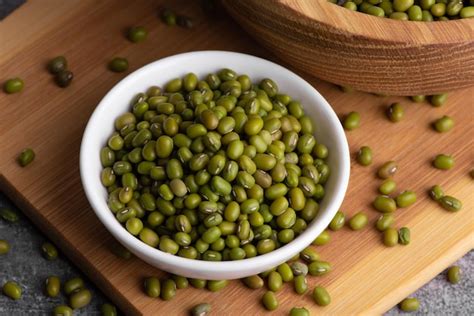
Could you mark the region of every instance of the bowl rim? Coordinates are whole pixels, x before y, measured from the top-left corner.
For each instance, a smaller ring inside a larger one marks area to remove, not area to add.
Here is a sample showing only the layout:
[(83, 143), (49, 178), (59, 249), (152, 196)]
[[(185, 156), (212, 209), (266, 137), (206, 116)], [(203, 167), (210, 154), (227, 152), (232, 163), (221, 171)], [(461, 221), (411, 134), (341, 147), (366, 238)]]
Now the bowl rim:
[[(474, 27), (474, 19), (462, 19), (446, 21), (425, 22), (415, 21), (400, 21), (388, 18), (382, 18), (370, 15), (362, 12), (349, 10), (339, 5), (334, 4), (328, 1), (319, 1), (305, 0), (297, 2), (290, 0), (276, 0), (273, 11), (277, 11), (276, 8), (281, 7), (282, 12), (292, 11), (300, 17), (307, 19), (306, 22), (299, 21), (298, 23), (304, 24), (321, 23), (338, 30), (337, 34), (346, 36), (349, 34), (355, 37), (377, 40), (386, 43), (394, 42), (401, 43), (408, 42), (414, 44), (434, 46), (441, 44), (459, 43), (468, 41), (472, 43), (474, 39), (472, 35)], [(303, 5), (313, 6), (314, 10), (298, 10), (297, 8)], [(288, 13), (286, 13), (287, 18), (291, 20)], [(445, 29), (451, 28), (450, 33)]]
[[(312, 233), (319, 226), (327, 226), (341, 205), (348, 186), (350, 170), (350, 157), (348, 144), (344, 131), (336, 114), (329, 104), (316, 89), (302, 78), (290, 70), (271, 61), (251, 55), (233, 52), (212, 50), (183, 53), (166, 57), (150, 63), (136, 70), (125, 77), (110, 89), (98, 104), (91, 115), (85, 128), (80, 147), (80, 173), (83, 189), (91, 207), (99, 219), (109, 232), (122, 244), (131, 251), (147, 257), (152, 257), (156, 260), (183, 270), (204, 270), (209, 272), (213, 271), (217, 273), (235, 273), (242, 270), (242, 265), (267, 266), (279, 261), (291, 247), (297, 247), (301, 250), (312, 242), (316, 236)], [(335, 182), (335, 187), (332, 199), (327, 202), (326, 208), (332, 211), (321, 215), (318, 219), (319, 225), (312, 227), (308, 226), (306, 230), (291, 242), (266, 254), (240, 260), (215, 262), (184, 258), (161, 251), (146, 244), (131, 234), (117, 221), (109, 221), (106, 217), (105, 212), (110, 212), (110, 209), (101, 209), (96, 202), (98, 196), (88, 170), (90, 140), (95, 137), (94, 129), (104, 109), (110, 106), (109, 99), (125, 87), (137, 77), (144, 75), (152, 69), (166, 63), (179, 63), (180, 59), (192, 58), (207, 54), (209, 58), (219, 55), (228, 58), (234, 57), (252, 59), (261, 63), (266, 63), (288, 76), (311, 91), (319, 101), (318, 106), (322, 108), (330, 122), (336, 136), (335, 147), (343, 154), (338, 161), (340, 171)]]

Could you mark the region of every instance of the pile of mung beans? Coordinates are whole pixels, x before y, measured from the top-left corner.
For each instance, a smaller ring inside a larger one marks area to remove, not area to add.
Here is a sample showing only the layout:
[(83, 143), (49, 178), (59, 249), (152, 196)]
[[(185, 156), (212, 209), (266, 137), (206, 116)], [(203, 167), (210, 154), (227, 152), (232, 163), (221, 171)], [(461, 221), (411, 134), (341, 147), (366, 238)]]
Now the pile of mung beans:
[(342, 6), (353, 11), (358, 11), (375, 16), (381, 17), (385, 17), (397, 20), (406, 21), (422, 21), (426, 22), (435, 21), (446, 21), (455, 19), (470, 18), (474, 17), (474, 0), (328, 0), (328, 1)]
[(275, 82), (267, 78), (255, 85), (247, 75), (238, 75), (231, 69), (223, 69), (200, 80), (193, 72), (172, 80), (162, 88), (154, 86), (134, 98), (130, 111), (119, 116), (115, 121), (115, 130), (100, 153), (103, 170), (101, 176), (102, 182), (109, 192), (108, 206), (130, 233), (149, 245), (166, 252), (187, 258), (211, 261), (238, 260), (264, 254), (292, 241), (317, 215), (320, 201), (324, 196), (324, 187), (330, 172), (325, 160), (328, 155), (328, 148), (315, 140), (311, 119), (306, 116), (300, 103), (285, 94), (281, 94)]

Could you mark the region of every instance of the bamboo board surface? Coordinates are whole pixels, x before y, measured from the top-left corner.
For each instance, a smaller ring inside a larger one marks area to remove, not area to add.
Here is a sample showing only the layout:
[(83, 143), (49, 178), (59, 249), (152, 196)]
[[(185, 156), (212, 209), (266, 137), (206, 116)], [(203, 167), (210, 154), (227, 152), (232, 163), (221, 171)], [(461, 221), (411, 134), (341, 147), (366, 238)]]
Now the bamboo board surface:
[[(194, 2), (177, 1), (167, 2), (170, 7), (194, 17), (197, 26), (191, 30), (167, 27), (158, 21), (156, 12), (162, 1), (78, 1), (45, 0), (29, 1), (0, 23), (0, 82), (15, 76), (23, 78), (26, 86), (22, 93), (13, 95), (0, 94), (0, 188), (13, 199), (38, 226), (127, 314), (162, 315), (186, 315), (188, 307), (204, 301), (213, 302), (214, 315), (253, 315), (264, 314), (259, 302), (263, 289), (253, 292), (236, 281), (219, 293), (193, 289), (179, 290), (175, 301), (167, 302), (146, 297), (142, 292), (143, 277), (164, 274), (137, 259), (125, 260), (119, 259), (109, 251), (113, 240), (95, 216), (87, 202), (80, 183), (78, 164), (79, 148), (83, 130), (90, 114), (107, 91), (125, 75), (108, 72), (105, 65), (112, 56), (127, 56), (131, 66), (129, 72), (157, 59), (174, 54), (194, 50), (217, 49), (249, 53), (281, 63), (249, 37), (225, 14), (212, 18), (205, 17)], [(345, 228), (333, 234), (331, 243), (318, 249), (324, 259), (332, 263), (335, 270), (325, 276), (309, 278), (310, 290), (317, 284), (327, 287), (333, 299), (331, 306), (321, 308), (312, 303), (310, 295), (297, 296), (289, 285), (277, 294), (281, 307), (273, 315), (286, 315), (291, 307), (303, 305), (318, 314), (381, 314), (432, 278), (474, 246), (473, 181), (468, 174), (474, 163), (473, 90), (458, 91), (449, 95), (449, 100), (443, 108), (433, 108), (426, 104), (410, 103), (407, 99), (380, 97), (363, 93), (344, 94), (335, 86), (303, 74), (327, 99), (339, 115), (354, 110), (362, 112), (362, 127), (347, 134), (352, 154), (362, 145), (372, 146), (376, 162), (368, 168), (352, 164), (350, 186), (342, 208), (348, 215), (364, 209), (369, 215), (371, 225), (379, 215), (369, 207), (379, 182), (374, 175), (377, 166), (390, 159), (398, 161), (400, 169), (395, 178), (400, 189), (411, 189), (417, 192), (419, 200), (413, 207), (396, 211), (397, 227), (408, 226), (412, 232), (411, 245), (386, 248), (381, 244), (379, 233), (368, 227), (360, 232), (352, 232)], [(44, 68), (48, 59), (63, 53), (76, 77), (67, 89), (57, 88)], [(441, 209), (427, 197), (426, 191), (432, 184), (441, 184), (448, 192), (464, 201), (463, 211), (451, 214)], [(123, 37), (123, 30), (132, 25), (144, 25), (150, 30), (147, 42), (132, 45)], [(396, 125), (384, 118), (384, 108), (394, 100), (401, 100), (405, 106), (406, 118)], [(430, 167), (431, 158), (441, 152), (454, 155), (456, 167), (447, 173)], [(430, 122), (445, 114), (452, 116), (457, 125), (450, 133), (438, 134), (429, 128)], [(15, 161), (16, 155), (25, 147), (34, 147), (38, 158), (26, 168), (20, 168)]]

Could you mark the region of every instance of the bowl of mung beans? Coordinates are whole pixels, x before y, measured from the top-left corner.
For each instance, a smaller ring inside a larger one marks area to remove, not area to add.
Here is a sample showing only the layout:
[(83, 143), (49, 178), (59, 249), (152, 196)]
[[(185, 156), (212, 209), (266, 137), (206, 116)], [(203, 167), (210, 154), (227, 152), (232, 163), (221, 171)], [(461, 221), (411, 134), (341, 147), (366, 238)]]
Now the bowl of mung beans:
[(286, 62), (297, 68), (330, 82), (357, 90), (387, 95), (411, 96), (420, 95), (433, 95), (474, 85), (474, 62), (472, 58), (474, 54), (474, 1), (470, 0), (309, 0), (282, 0), (268, 1), (252, 0), (242, 1), (222, 0), (226, 9), (257, 41)]
[(325, 99), (306, 81), (294, 73), (272, 62), (257, 57), (233, 52), (203, 51), (180, 54), (162, 59), (140, 68), (125, 78), (109, 91), (96, 108), (85, 129), (80, 151), (80, 172), (85, 193), (99, 220), (120, 243), (144, 261), (168, 272), (193, 278), (213, 280), (234, 279), (256, 274), (281, 264), (305, 248), (326, 228), (341, 204), (348, 184), (350, 163), (347, 141), (339, 119)]

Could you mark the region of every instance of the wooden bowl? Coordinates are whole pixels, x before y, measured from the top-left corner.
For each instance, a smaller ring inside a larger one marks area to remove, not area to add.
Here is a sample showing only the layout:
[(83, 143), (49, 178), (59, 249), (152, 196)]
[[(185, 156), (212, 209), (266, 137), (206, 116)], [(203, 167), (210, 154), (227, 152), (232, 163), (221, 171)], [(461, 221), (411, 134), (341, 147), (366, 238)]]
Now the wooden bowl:
[(350, 86), (358, 90), (377, 93), (408, 96), (421, 94), (428, 95), (463, 88), (474, 85), (474, 19), (463, 19), (444, 22), (409, 22), (376, 17), (346, 9), (323, 0), (274, 0), (270, 1), (252, 0), (223, 0), (224, 7), (257, 41), (288, 63), (304, 71), (338, 85)]

